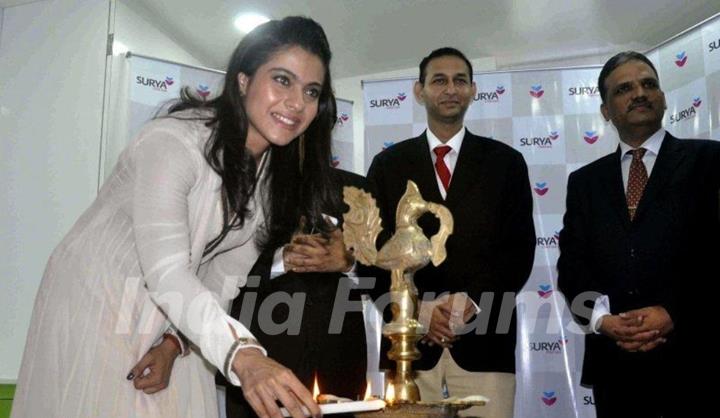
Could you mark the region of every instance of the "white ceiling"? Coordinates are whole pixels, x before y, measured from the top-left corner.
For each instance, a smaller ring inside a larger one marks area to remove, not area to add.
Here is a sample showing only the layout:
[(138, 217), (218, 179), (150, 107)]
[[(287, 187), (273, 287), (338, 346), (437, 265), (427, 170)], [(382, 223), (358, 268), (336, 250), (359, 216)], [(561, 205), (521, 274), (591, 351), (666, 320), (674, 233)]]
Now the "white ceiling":
[(0, 8), (5, 8), (25, 4), (36, 2), (41, 0), (0, 0)]
[(202, 0), (122, 0), (137, 11), (141, 12), (209, 67), (223, 69), (232, 50), (241, 36), (233, 27), (233, 17), (241, 12), (259, 12), (274, 18), (300, 14), (312, 17), (322, 24), (328, 36), (334, 56), (333, 77), (338, 78), (413, 67), (432, 49), (444, 46), (455, 46), (471, 58), (494, 57), (499, 68), (530, 65), (534, 63), (569, 60), (584, 57), (609, 55), (624, 49), (646, 50), (676, 34), (720, 12), (720, 0), (708, 0), (416, 0)]

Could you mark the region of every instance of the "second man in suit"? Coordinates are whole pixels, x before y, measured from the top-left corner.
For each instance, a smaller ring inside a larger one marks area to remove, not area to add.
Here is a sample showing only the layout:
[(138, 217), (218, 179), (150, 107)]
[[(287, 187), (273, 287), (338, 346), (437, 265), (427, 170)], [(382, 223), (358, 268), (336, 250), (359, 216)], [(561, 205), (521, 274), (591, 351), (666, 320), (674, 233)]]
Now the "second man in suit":
[(697, 373), (707, 368), (712, 347), (701, 340), (708, 324), (714, 322), (715, 293), (711, 292), (718, 250), (718, 188), (720, 173), (720, 144), (714, 141), (677, 139), (661, 127), (666, 104), (655, 66), (644, 55), (630, 51), (613, 56), (601, 70), (598, 82), (602, 100), (601, 113), (617, 130), (621, 142), (616, 151), (572, 173), (568, 179), (567, 209), (561, 234), (558, 284), (576, 314), (583, 305), (592, 306), (586, 341), (582, 381), (592, 385), (598, 417), (688, 417), (689, 404), (709, 403), (711, 398), (702, 395)]
[[(526, 165), (520, 153), (500, 142), (472, 134), (464, 127), (464, 116), (476, 93), (471, 62), (459, 51), (452, 48), (442, 48), (434, 51), (421, 61), (419, 78), (414, 87), (415, 98), (426, 108), (428, 128), (422, 135), (396, 144), (376, 156), (368, 172), (368, 182), (376, 198), (386, 231), (394, 231), (395, 209), (406, 187), (407, 179), (417, 184), (424, 199), (446, 205), (454, 217), (455, 231), (447, 242), (447, 260), (438, 267), (429, 265), (414, 274), (421, 302), (420, 315), (429, 319), (429, 332), (420, 346), (422, 358), (413, 365), (419, 372), (416, 379), (423, 400), (440, 400), (443, 396), (485, 395), (492, 399), (488, 405), (465, 411), (469, 416), (512, 417), (515, 383), (515, 327), (514, 298), (526, 282), (533, 262), (535, 237), (532, 215), (532, 201)], [(418, 222), (428, 236), (437, 232), (439, 224), (435, 218), (426, 213)]]

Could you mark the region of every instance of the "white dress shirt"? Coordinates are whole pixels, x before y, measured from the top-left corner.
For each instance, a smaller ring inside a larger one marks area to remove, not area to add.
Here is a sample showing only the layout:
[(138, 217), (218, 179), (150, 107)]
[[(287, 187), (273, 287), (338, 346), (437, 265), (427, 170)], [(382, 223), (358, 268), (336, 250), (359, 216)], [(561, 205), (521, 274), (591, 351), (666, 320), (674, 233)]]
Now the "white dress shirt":
[[(433, 151), (435, 147), (446, 145), (451, 147), (451, 151), (446, 154), (443, 159), (451, 175), (450, 185), (452, 182), (452, 175), (454, 171), (464, 137), (467, 129), (463, 126), (457, 133), (446, 142), (444, 143), (437, 138), (428, 127), (426, 131), (426, 135), (433, 164), (433, 170), (437, 159), (436, 155)], [(443, 199), (446, 199), (447, 193), (437, 172), (437, 170), (434, 170), (439, 190)]]
[[(467, 129), (463, 126), (459, 131), (446, 142), (444, 143), (431, 131), (429, 127), (426, 130), (426, 135), (434, 170), (438, 188), (444, 200), (447, 196), (447, 192), (444, 187), (435, 167), (437, 156), (433, 151), (436, 147), (445, 145), (451, 147), (451, 151), (446, 154), (443, 159), (451, 175), (450, 185), (452, 182), (452, 178), (457, 162), (464, 137)], [(477, 303), (471, 299), (477, 314), (481, 311)], [(458, 292), (461, 293), (465, 293), (467, 296), (466, 292)]]

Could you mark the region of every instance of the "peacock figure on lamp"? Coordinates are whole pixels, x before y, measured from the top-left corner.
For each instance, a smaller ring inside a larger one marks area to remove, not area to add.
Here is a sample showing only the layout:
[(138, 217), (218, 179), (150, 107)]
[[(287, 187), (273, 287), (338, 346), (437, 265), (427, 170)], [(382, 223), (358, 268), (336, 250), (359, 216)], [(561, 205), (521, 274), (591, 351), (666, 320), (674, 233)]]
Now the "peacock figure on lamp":
[[(357, 260), (366, 265), (373, 265), (391, 271), (390, 299), (393, 320), (383, 327), (383, 334), (390, 339), (392, 344), (387, 356), (396, 363), (396, 372), (393, 380), (396, 402), (416, 402), (421, 399), (413, 377), (412, 362), (420, 358), (420, 353), (415, 344), (428, 332), (418, 320), (418, 292), (413, 279), (414, 273), (431, 262), (436, 266), (442, 263), (446, 257), (445, 243), (453, 231), (453, 216), (446, 207), (423, 199), (416, 184), (409, 180), (404, 194), (399, 201), (396, 211), (396, 226), (394, 234), (378, 252), (375, 241), (382, 230), (380, 214), (375, 201), (370, 194), (353, 187), (344, 187), (344, 200), (350, 209), (344, 216), (343, 236), (346, 247), (353, 250)], [(428, 239), (416, 222), (427, 211), (439, 218), (440, 228), (436, 235)]]

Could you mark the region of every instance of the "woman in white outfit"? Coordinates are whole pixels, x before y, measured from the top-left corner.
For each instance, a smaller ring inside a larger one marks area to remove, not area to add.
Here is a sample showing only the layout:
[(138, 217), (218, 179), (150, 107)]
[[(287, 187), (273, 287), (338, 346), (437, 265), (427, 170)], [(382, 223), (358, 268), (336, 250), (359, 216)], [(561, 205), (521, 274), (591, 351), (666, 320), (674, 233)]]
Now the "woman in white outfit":
[(240, 385), (258, 416), (280, 417), (279, 403), (300, 418), (302, 405), (317, 417), (320, 412), (307, 389), (288, 370), (267, 357), (246, 328), (225, 313), (231, 300), (235, 297), (262, 247), (286, 240), (301, 216), (321, 225), (321, 211), (334, 188), (325, 181), (330, 168), (330, 133), (337, 117), (329, 70), (331, 53), (323, 29), (309, 18), (292, 17), (264, 24), (243, 38), (230, 60), (222, 96), (206, 103), (185, 93), (168, 115), (150, 122), (125, 150), (97, 198), (51, 255), (35, 303), (12, 412), (12, 417), (216, 417), (218, 413), (213, 375), (216, 367), (235, 385)]

